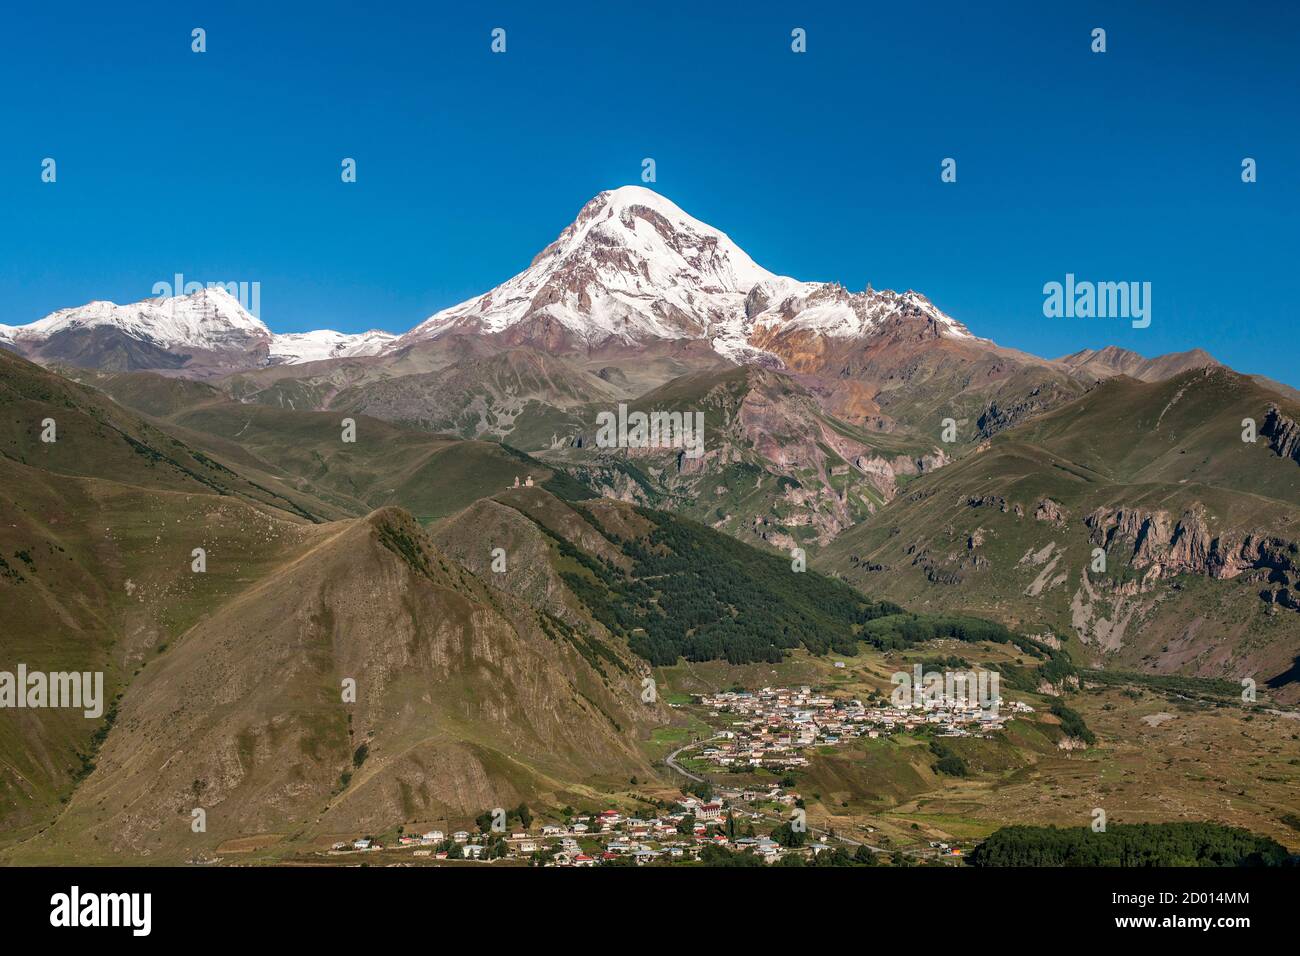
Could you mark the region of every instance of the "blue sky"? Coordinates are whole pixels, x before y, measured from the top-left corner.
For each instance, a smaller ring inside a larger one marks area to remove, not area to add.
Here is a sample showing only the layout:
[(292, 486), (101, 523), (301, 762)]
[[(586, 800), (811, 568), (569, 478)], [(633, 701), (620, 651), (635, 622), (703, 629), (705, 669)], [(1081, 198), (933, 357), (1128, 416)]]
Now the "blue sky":
[[(94, 298), (135, 301), (178, 271), (195, 280), (260, 281), (262, 317), (274, 330), (408, 328), (435, 310), (487, 289), (520, 270), (602, 189), (639, 181), (642, 157), (656, 159), (658, 191), (727, 233), (767, 269), (801, 278), (922, 291), (978, 334), (1046, 356), (1113, 343), (1151, 354), (1200, 345), (1236, 367), (1297, 384), (1294, 283), (1300, 176), (1300, 11), (1285, 3), (731, 3), (456, 4), (263, 3), (20, 4), (8, 10), (0, 49), (0, 322), (17, 325)], [(1152, 326), (1137, 331), (1121, 320), (1043, 318), (1041, 286), (1070, 272), (1082, 279), (1152, 282)], [(342, 157), (357, 158), (358, 183), (340, 182)], [(490, 53), (490, 30), (507, 29), (507, 54)], [(807, 29), (808, 53), (790, 52), (791, 28)], [(40, 161), (57, 159), (58, 183), (40, 183)], [(191, 53), (190, 30), (205, 27), (209, 52)], [(1107, 53), (1090, 53), (1090, 30), (1107, 29)], [(1260, 181), (1242, 184), (1240, 162), (1255, 157)], [(958, 182), (940, 182), (942, 158), (957, 159)]]

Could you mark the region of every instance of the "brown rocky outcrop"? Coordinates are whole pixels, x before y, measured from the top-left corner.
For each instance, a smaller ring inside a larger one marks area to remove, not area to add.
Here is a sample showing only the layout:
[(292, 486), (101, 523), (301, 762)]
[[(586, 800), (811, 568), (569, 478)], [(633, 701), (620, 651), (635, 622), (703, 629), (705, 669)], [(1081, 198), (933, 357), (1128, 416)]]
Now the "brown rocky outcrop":
[(1121, 542), (1131, 546), (1131, 563), (1134, 568), (1147, 570), (1146, 581), (1188, 573), (1226, 580), (1256, 571), (1261, 584), (1282, 585), (1280, 590), (1270, 588), (1262, 593), (1265, 600), (1290, 608), (1300, 573), (1300, 546), (1277, 536), (1254, 532), (1213, 534), (1204, 507), (1195, 503), (1175, 523), (1166, 511), (1145, 512), (1129, 508), (1108, 509), (1098, 508), (1084, 519), (1092, 543), (1108, 549)]
[(1064, 525), (1068, 518), (1068, 512), (1057, 502), (1049, 498), (1043, 498), (1038, 502), (1034, 516), (1036, 520), (1049, 522), (1059, 525)]
[(1269, 438), (1269, 447), (1281, 457), (1288, 458), (1300, 463), (1300, 423), (1282, 414), (1276, 405), (1269, 407), (1263, 424), (1260, 429), (1260, 434)]

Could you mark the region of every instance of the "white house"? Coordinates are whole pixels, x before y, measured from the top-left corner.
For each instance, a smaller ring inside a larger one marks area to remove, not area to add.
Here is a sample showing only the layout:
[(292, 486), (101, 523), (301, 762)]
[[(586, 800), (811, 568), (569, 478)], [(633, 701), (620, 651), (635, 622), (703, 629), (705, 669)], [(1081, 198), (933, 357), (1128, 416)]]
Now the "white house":
[(697, 818), (703, 820), (718, 820), (721, 813), (722, 807), (721, 803), (713, 802), (712, 803), (702, 804), (696, 811)]

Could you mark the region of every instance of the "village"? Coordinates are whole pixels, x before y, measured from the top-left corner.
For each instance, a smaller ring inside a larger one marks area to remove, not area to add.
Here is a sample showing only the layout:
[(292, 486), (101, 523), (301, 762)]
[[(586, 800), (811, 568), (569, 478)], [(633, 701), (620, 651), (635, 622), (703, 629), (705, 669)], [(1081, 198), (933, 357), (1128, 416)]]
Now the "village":
[(1025, 703), (999, 700), (996, 706), (984, 708), (965, 693), (908, 694), (906, 703), (883, 697), (867, 701), (831, 697), (804, 686), (796, 689), (765, 687), (756, 692), (732, 691), (700, 696), (696, 700), (716, 718), (736, 717), (727, 728), (720, 729), (698, 755), (699, 760), (724, 768), (747, 766), (779, 770), (807, 766), (808, 760), (801, 751), (811, 746), (833, 746), (858, 737), (878, 738), (898, 732), (913, 732), (925, 727), (937, 736), (986, 737), (1002, 729), (1013, 716), (1034, 711)]
[[(708, 847), (753, 854), (770, 864), (795, 854), (811, 859), (825, 852), (863, 847), (858, 841), (826, 833), (818, 840), (801, 821), (803, 801), (788, 775), (777, 785), (713, 786), (669, 759), (669, 766), (695, 781), (655, 815), (638, 817), (616, 807), (591, 813), (567, 813), (563, 821), (534, 825), (527, 810), (511, 812), (519, 824), (508, 828), (506, 811), (481, 815), (477, 831), (433, 829), (419, 834), (401, 833), (388, 845), (369, 837), (333, 844), (330, 855), (346, 856), (398, 849), (411, 851), (413, 858), (434, 861), (514, 861), (543, 866), (582, 867), (694, 861), (708, 855)], [(1002, 728), (1012, 715), (1033, 711), (1025, 703), (1002, 701), (987, 709), (959, 694), (908, 695), (907, 700), (871, 697), (866, 701), (834, 697), (804, 686), (796, 688), (766, 687), (754, 692), (736, 690), (693, 696), (692, 703), (718, 728), (712, 736), (681, 747), (673, 756), (690, 751), (692, 761), (730, 771), (786, 771), (808, 765), (805, 748), (840, 745), (856, 738), (878, 738), (896, 733), (926, 731), (938, 736), (987, 736)], [(960, 851), (936, 842), (931, 849), (956, 855)]]
[[(587, 866), (697, 860), (707, 846), (723, 847), (732, 851), (751, 851), (772, 862), (790, 851), (814, 855), (832, 847), (812, 840), (795, 850), (781, 845), (770, 837), (755, 832), (755, 823), (771, 824), (773, 817), (760, 811), (728, 806), (721, 799), (704, 799), (684, 793), (671, 811), (648, 818), (628, 816), (621, 810), (611, 808), (589, 816), (576, 815), (561, 823), (546, 823), (534, 828), (516, 828), (507, 832), (458, 830), (449, 834), (437, 829), (418, 835), (401, 835), (395, 847), (412, 849), (414, 858), (427, 857), (437, 861), (514, 859), (545, 866)], [(349, 843), (336, 843), (330, 851), (332, 855), (376, 852), (394, 848), (365, 837)], [(747, 795), (772, 801), (774, 805), (793, 807), (799, 795), (773, 788)]]

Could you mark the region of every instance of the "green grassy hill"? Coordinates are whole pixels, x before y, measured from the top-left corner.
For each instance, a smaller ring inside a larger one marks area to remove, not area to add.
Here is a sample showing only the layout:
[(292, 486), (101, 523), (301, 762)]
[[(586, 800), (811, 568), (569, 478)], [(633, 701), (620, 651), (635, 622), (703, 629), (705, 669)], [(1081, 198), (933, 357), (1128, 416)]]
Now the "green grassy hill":
[[(333, 505), (337, 514), (363, 515), (390, 504), (403, 507), (425, 522), (455, 513), (479, 498), (490, 496), (531, 475), (535, 481), (571, 498), (589, 494), (565, 475), (509, 447), (493, 442), (469, 442), (346, 412), (303, 411), (234, 401), (212, 386), (192, 382), (178, 387), (172, 380), (145, 373), (115, 375), (87, 375), (87, 379), (128, 408), (153, 416), (157, 426), (207, 449), (241, 471), (259, 476), (271, 488), (307, 491)], [(343, 419), (355, 421), (355, 442), (343, 442)]]

